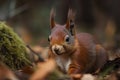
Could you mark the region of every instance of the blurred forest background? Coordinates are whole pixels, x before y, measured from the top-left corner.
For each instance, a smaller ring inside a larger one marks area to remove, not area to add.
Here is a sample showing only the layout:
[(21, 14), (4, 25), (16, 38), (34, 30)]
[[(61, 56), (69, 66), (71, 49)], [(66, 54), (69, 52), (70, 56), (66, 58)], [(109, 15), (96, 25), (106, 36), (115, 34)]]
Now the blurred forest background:
[(26, 43), (26, 44), (46, 46), (48, 45), (47, 37), (48, 38), (50, 32), (49, 25), (49, 18), (50, 10), (53, 8), (55, 8), (56, 12), (56, 16), (55, 18), (57, 23), (64, 24), (65, 24), (67, 16), (68, 10), (70, 7), (76, 13), (75, 18), (76, 27), (78, 32), (86, 32), (91, 33), (96, 36), (101, 43), (106, 47), (109, 49), (116, 49), (120, 48), (120, 8), (119, 10), (120, 4), (120, 0), (73, 0), (75, 1), (71, 0), (0, 0), (0, 20), (2, 21), (6, 21), (23, 39)]

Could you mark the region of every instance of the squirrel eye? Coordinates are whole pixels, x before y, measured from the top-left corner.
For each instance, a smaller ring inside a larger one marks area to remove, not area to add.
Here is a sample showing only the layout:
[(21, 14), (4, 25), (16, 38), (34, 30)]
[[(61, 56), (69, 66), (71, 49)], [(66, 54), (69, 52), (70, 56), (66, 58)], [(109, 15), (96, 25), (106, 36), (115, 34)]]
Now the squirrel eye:
[(65, 37), (65, 41), (68, 42), (70, 41), (69, 35), (66, 35)]
[(49, 35), (48, 40), (50, 43), (51, 36), (50, 37)]

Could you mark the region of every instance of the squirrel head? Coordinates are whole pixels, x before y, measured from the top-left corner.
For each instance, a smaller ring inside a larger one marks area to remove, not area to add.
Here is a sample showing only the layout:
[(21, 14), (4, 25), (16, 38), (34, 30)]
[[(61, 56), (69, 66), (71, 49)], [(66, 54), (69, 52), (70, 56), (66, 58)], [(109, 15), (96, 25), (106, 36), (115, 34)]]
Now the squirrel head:
[(73, 50), (74, 48), (75, 36), (75, 32), (74, 23), (72, 19), (71, 18), (72, 14), (72, 10), (70, 8), (68, 12), (68, 17), (65, 25), (56, 24), (54, 20), (55, 14), (54, 9), (52, 9), (50, 15), (50, 24), (51, 34), (49, 36), (48, 40), (50, 43), (50, 48), (53, 53), (57, 55), (67, 54)]

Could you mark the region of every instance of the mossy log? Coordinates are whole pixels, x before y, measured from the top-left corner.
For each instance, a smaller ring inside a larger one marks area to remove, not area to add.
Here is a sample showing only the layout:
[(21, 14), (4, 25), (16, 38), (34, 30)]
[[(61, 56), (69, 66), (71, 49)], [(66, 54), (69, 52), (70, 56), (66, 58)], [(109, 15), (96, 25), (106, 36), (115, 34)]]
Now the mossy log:
[(11, 29), (8, 25), (7, 26), (5, 22), (0, 22), (0, 61), (4, 63), (13, 70), (17, 70), (23, 67), (24, 66), (30, 65), (31, 63), (29, 57), (29, 56), (26, 50), (26, 46), (25, 44), (19, 36), (14, 32), (12, 28)]

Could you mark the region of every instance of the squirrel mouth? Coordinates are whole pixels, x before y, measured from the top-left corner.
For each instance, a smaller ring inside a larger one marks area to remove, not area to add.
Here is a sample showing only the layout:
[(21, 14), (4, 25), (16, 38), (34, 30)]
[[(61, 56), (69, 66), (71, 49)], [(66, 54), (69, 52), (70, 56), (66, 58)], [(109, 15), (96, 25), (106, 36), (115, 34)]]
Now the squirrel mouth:
[(53, 53), (57, 55), (62, 55), (65, 51), (64, 47), (61, 45), (56, 45), (58, 44), (54, 45), (53, 44), (52, 48), (51, 48)]
[(63, 53), (58, 52), (54, 52), (58, 55), (62, 55)]
[(61, 54), (57, 53), (57, 55), (63, 55), (63, 53), (59, 53)]

